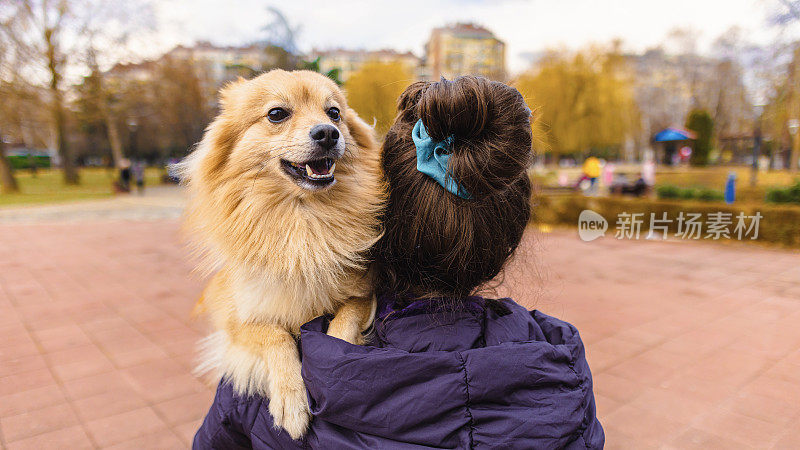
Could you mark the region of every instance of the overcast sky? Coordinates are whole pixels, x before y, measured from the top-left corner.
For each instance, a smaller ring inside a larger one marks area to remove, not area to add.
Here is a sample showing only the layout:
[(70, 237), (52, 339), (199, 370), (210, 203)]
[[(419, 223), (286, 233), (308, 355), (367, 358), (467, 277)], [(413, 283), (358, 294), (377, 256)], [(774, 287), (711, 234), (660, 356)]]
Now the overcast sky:
[(661, 44), (669, 31), (677, 27), (692, 27), (700, 32), (700, 52), (707, 51), (712, 40), (734, 25), (740, 27), (745, 37), (759, 44), (765, 44), (775, 37), (775, 30), (767, 26), (767, 19), (778, 0), (464, 0), (369, 0), (309, 1), (291, 0), (280, 2), (257, 0), (162, 0), (155, 5), (161, 31), (160, 52), (178, 43), (190, 44), (196, 40), (207, 40), (220, 44), (240, 44), (263, 37), (262, 28), (271, 18), (265, 7), (272, 5), (282, 10), (291, 23), (301, 27), (298, 42), (301, 50), (338, 47), (370, 49), (387, 48), (412, 51), (419, 56), (432, 28), (457, 21), (472, 21), (486, 26), (507, 43), (507, 61), (512, 72), (523, 70), (529, 65), (524, 55), (555, 47), (579, 48), (593, 42), (605, 42), (622, 37), (628, 50), (639, 51)]

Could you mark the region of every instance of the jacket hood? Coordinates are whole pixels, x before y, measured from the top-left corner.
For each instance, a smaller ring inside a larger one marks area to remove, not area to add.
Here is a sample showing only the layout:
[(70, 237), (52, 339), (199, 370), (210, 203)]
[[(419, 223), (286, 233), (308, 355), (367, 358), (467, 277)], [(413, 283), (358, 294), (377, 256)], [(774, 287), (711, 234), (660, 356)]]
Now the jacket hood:
[(315, 419), (307, 440), (335, 445), (330, 436), (340, 436), (342, 447), (386, 447), (386, 441), (437, 448), (459, 448), (481, 446), (509, 448), (603, 447), (603, 431), (596, 419), (591, 377), (578, 331), (571, 325), (536, 311), (530, 312), (508, 299), (492, 300), (475, 297), (460, 301), (458, 310), (447, 307), (451, 303), (441, 299), (415, 302), (399, 308), (391, 297), (380, 298), (372, 345), (357, 346), (326, 335), (328, 318), (320, 317), (302, 327), (303, 376), (308, 388), (311, 409)]

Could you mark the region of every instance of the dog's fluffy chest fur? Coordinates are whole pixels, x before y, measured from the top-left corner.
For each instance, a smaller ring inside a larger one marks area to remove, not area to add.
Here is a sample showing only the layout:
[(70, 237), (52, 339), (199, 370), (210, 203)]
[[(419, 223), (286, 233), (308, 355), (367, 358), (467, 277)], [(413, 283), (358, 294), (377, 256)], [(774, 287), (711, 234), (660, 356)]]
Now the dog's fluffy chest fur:
[(328, 292), (318, 292), (306, 283), (295, 280), (286, 280), (266, 272), (260, 274), (242, 273), (234, 272), (234, 279), (232, 284), (236, 318), (242, 322), (266, 322), (279, 323), (283, 325), (294, 333), (298, 333), (300, 325), (322, 314), (333, 312), (335, 307), (341, 302), (327, 296)]

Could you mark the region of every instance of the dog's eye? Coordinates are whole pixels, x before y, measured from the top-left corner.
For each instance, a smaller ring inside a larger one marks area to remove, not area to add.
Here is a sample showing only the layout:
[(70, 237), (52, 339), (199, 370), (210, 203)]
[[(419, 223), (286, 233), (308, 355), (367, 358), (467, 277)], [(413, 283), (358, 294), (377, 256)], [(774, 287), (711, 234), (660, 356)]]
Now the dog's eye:
[(289, 112), (282, 108), (273, 108), (269, 110), (267, 116), (269, 121), (273, 123), (279, 123), (285, 120), (289, 117)]
[(340, 111), (339, 109), (335, 107), (331, 107), (326, 111), (328, 116), (334, 121), (339, 121), (340, 119)]

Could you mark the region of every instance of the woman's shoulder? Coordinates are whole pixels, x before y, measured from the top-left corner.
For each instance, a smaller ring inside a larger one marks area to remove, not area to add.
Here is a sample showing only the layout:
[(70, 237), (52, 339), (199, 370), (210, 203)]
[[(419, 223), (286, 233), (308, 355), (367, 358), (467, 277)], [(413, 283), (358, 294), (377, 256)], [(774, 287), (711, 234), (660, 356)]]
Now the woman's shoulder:
[(499, 299), (483, 299), (486, 305), (485, 312), (485, 331), (487, 338), (487, 345), (511, 342), (543, 341), (553, 345), (580, 345), (580, 337), (577, 329), (570, 323), (537, 310), (530, 310), (510, 298), (501, 298)]

